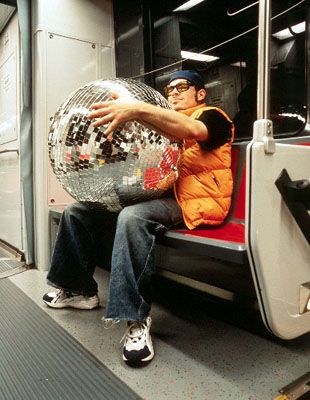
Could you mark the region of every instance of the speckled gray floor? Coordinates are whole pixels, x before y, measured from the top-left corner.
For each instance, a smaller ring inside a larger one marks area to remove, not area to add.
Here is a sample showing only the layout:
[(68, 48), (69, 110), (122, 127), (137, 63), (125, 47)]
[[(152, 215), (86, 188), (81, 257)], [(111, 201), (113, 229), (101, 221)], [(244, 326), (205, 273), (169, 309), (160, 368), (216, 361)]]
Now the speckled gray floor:
[[(8, 278), (25, 292), (37, 304), (109, 368), (146, 400), (271, 400), (278, 394), (278, 390), (310, 370), (310, 334), (289, 342), (272, 339), (269, 335), (262, 334), (259, 322), (247, 314), (233, 315), (234, 311), (221, 305), (208, 304), (206, 300), (191, 299), (191, 293), (176, 287), (164, 284), (165, 288), (162, 298), (158, 295), (158, 301), (154, 303), (152, 310), (153, 324), (152, 335), (155, 346), (156, 356), (148, 366), (138, 369), (133, 369), (125, 365), (121, 359), (121, 346), (119, 342), (124, 332), (125, 326), (123, 322), (110, 329), (104, 329), (101, 318), (103, 314), (107, 291), (108, 273), (101, 270), (96, 271), (96, 278), (100, 285), (100, 296), (102, 307), (93, 311), (57, 310), (47, 308), (41, 300), (42, 294), (50, 289), (45, 283), (46, 272), (35, 270), (29, 270), (18, 275)], [(245, 330), (242, 326), (248, 326), (250, 330)], [(233, 325), (231, 321), (239, 323)], [(157, 292), (160, 287), (158, 283)]]

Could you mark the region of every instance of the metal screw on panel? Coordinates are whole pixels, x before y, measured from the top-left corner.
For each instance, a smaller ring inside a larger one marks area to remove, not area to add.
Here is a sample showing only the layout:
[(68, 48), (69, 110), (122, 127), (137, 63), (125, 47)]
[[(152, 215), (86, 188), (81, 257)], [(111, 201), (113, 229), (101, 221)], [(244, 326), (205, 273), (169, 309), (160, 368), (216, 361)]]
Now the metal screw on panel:
[(49, 38), (51, 39), (55, 36), (53, 34), (49, 34)]
[(92, 44), (92, 48), (95, 49), (96, 47), (96, 45), (94, 44)]

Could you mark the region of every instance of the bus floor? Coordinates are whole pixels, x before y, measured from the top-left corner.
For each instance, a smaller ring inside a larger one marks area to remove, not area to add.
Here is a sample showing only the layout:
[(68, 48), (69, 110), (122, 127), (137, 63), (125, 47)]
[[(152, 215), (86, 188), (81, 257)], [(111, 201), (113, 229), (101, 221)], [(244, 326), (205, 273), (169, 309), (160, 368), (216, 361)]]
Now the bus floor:
[(126, 326), (124, 321), (106, 330), (101, 320), (106, 302), (109, 272), (96, 268), (95, 276), (100, 288), (99, 292), (101, 307), (91, 311), (84, 311), (68, 309), (57, 310), (48, 308), (42, 301), (42, 294), (50, 289), (46, 283), (46, 272), (33, 269), (8, 278), (46, 312), (51, 317), (123, 381), (145, 400), (273, 400), (278, 394), (279, 390), (310, 370), (310, 334), (290, 341), (280, 340), (265, 332), (257, 312), (209, 299), (179, 285), (159, 279), (154, 284), (155, 299), (151, 315), (153, 319), (152, 336), (155, 349), (155, 357), (149, 365), (137, 369), (127, 366), (121, 359), (122, 344), (120, 342)]

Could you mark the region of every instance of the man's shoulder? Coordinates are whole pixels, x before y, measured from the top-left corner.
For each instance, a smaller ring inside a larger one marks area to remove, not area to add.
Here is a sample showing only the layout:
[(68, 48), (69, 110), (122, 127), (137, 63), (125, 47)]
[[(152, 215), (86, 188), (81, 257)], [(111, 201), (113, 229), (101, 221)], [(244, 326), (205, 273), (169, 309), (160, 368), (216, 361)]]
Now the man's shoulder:
[(226, 113), (224, 110), (219, 107), (214, 106), (210, 106), (206, 105), (207, 106), (200, 108), (201, 112), (200, 116), (202, 114), (210, 116), (221, 117), (223, 117), (230, 122), (232, 122), (230, 118)]

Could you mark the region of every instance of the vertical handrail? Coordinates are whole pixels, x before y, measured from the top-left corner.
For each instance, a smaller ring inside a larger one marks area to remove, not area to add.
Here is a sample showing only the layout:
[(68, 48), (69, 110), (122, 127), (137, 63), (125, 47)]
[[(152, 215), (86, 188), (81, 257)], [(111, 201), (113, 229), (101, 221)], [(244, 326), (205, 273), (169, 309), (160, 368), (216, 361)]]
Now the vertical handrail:
[(310, 94), (309, 96), (310, 90), (310, 71), (309, 73), (310, 67), (310, 4), (309, 0), (306, 4), (306, 30), (305, 34), (306, 39), (305, 48), (305, 57), (306, 61), (305, 66), (306, 76), (305, 76), (307, 91), (306, 106), (307, 104), (307, 129), (309, 133), (310, 127)]
[(269, 115), (269, 104), (270, 82), (270, 42), (271, 20), (271, 0), (260, 0), (259, 5), (259, 16), (258, 39), (258, 72), (257, 95), (257, 116), (258, 120), (263, 119), (267, 119)]

